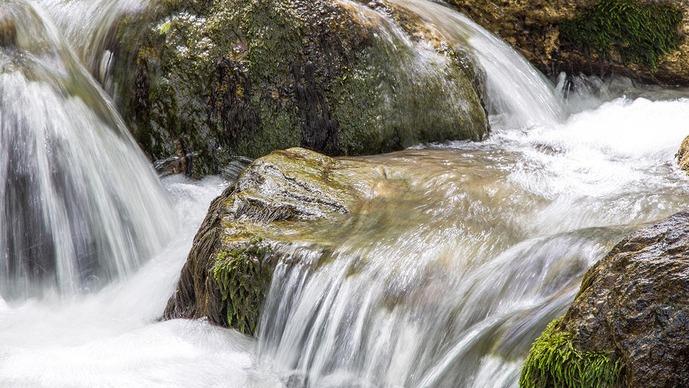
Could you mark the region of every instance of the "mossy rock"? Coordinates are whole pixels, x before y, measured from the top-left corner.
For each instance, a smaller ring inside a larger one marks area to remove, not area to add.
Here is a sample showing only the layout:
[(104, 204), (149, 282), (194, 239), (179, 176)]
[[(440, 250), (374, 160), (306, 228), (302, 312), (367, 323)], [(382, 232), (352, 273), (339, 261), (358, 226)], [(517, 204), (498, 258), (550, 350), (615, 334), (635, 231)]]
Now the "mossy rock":
[(562, 71), (572, 74), (581, 73), (600, 76), (621, 75), (646, 82), (670, 85), (689, 85), (689, 0), (533, 0), (517, 1), (485, 0), (449, 0), (461, 11), (492, 32), (506, 40), (546, 74), (556, 76)]
[(405, 34), (390, 18), (363, 5), (329, 0), (304, 1), (250, 0), (165, 1), (138, 17), (130, 17), (120, 24), (112, 49), (115, 53), (114, 73), (118, 103), (133, 133), (146, 152), (154, 159), (162, 159), (176, 153), (175, 147), (182, 142), (189, 153), (196, 153), (194, 173), (198, 175), (217, 172), (234, 155), (258, 157), (277, 149), (300, 146), (333, 155), (373, 154), (401, 149), (415, 144), (465, 139), (480, 140), (487, 134), (488, 124), (481, 96), (482, 81), (448, 50), (420, 35)]
[(563, 318), (551, 324), (534, 344), (522, 371), (521, 387), (547, 386), (558, 387), (602, 387), (617, 386), (640, 387), (689, 387), (689, 375), (685, 366), (689, 364), (689, 229), (689, 213), (683, 211), (657, 224), (645, 227), (629, 236), (616, 245), (611, 252), (588, 271), (583, 280), (581, 290)]
[(538, 388), (547, 387), (570, 388), (599, 388), (620, 386), (622, 373), (621, 361), (614, 355), (603, 353), (580, 351), (573, 343), (572, 334), (560, 328), (560, 319), (550, 323), (533, 345), (523, 367), (519, 385), (523, 388)]
[(624, 64), (637, 64), (656, 71), (662, 57), (678, 49), (682, 40), (680, 33), (680, 24), (683, 19), (682, 9), (674, 2), (642, 2), (638, 0), (600, 0), (593, 7), (583, 9), (574, 19), (561, 22), (561, 39), (564, 45), (571, 45), (577, 49), (589, 54), (595, 54), (604, 59), (613, 59), (617, 57)]

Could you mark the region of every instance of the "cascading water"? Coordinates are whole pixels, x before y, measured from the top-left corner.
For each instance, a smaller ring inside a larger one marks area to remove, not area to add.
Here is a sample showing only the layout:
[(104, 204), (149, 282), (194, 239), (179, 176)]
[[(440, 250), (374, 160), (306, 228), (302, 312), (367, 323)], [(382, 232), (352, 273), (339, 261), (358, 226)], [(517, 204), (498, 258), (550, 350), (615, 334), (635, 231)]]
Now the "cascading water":
[(507, 44), (462, 14), (454, 11), (442, 4), (426, 0), (390, 0), (391, 3), (413, 12), (436, 29), (450, 42), (454, 42), (461, 46), (468, 45), (485, 74), (489, 98), (488, 104), (492, 114), (501, 116), (502, 121), (518, 128), (526, 128), (537, 125), (553, 125), (564, 119), (565, 113), (564, 106), (545, 77), (524, 58), (518, 54)]
[(0, 296), (12, 299), (41, 294), (47, 290), (70, 294), (101, 286), (110, 280), (133, 272), (143, 260), (158, 250), (171, 235), (173, 222), (172, 214), (154, 174), (106, 97), (82, 66), (41, 9), (24, 0), (5, 2), (0, 9), (0, 16), (5, 37), (0, 53), (0, 219), (5, 220), (0, 235)]
[[(327, 262), (320, 263), (321, 253), (301, 247), (284, 252), (286, 259), (277, 266), (262, 316), (258, 341), (196, 321), (157, 322), (209, 202), (228, 184), (216, 178), (194, 183), (179, 177), (166, 178), (161, 187), (106, 97), (82, 64), (91, 69), (102, 54), (102, 43), (116, 14), (139, 9), (144, 3), (131, 0), (10, 0), (0, 4), (0, 31), (14, 31), (0, 38), (0, 234), (0, 387), (102, 387), (125, 386), (166, 387), (378, 387), (515, 386), (522, 360), (529, 346), (549, 320), (562, 313), (576, 293), (584, 271), (628, 231), (687, 207), (688, 180), (676, 169), (673, 158), (689, 123), (689, 100), (677, 94), (639, 93), (650, 99), (621, 97), (598, 82), (589, 82), (596, 99), (585, 93), (555, 93), (548, 82), (512, 49), (458, 13), (431, 1), (394, 0), (392, 4), (411, 10), (450, 41), (468, 45), (486, 74), (493, 117), (493, 135), (484, 143), (462, 142), (366, 158), (372, 163), (409, 168), (408, 187), (392, 196), (374, 199), (365, 213), (333, 228), (339, 244)], [(389, 29), (392, 42), (417, 51), (419, 75), (439, 62), (425, 49), (402, 38), (400, 30)], [(392, 23), (389, 18), (361, 9), (370, 22)], [(64, 298), (47, 290), (70, 294), (98, 287), (96, 292)]]

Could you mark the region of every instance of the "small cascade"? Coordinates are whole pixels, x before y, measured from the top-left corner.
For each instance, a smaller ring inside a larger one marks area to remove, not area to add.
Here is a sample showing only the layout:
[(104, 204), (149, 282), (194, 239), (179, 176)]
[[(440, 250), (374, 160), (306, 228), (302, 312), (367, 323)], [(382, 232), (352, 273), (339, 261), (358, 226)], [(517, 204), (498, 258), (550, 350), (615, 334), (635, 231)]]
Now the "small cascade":
[(434, 27), (449, 41), (461, 46), (468, 45), (486, 76), (489, 109), (493, 115), (500, 115), (508, 128), (527, 128), (535, 125), (546, 126), (558, 123), (565, 118), (564, 104), (548, 80), (524, 58), (506, 43), (462, 14), (442, 4), (427, 0), (390, 0), (391, 3), (404, 8), (418, 15), (425, 22)]
[(93, 74), (98, 76), (101, 82), (105, 81), (107, 70), (111, 60), (111, 53), (104, 51), (106, 41), (112, 33), (116, 22), (125, 15), (142, 11), (148, 4), (148, 0), (100, 0), (96, 1), (70, 0), (36, 0), (39, 5), (48, 12), (54, 22), (71, 48), (75, 50), (82, 62)]
[(111, 280), (133, 272), (143, 260), (159, 249), (171, 234), (173, 222), (172, 214), (155, 175), (144, 155), (140, 152), (108, 98), (74, 56), (71, 50), (62, 40), (58, 30), (42, 10), (23, 0), (8, 0), (0, 6), (0, 25), (7, 34), (0, 49), (0, 219), (5, 220), (0, 233), (0, 293), (5, 300), (44, 294), (48, 289), (63, 294), (72, 294), (99, 287)]

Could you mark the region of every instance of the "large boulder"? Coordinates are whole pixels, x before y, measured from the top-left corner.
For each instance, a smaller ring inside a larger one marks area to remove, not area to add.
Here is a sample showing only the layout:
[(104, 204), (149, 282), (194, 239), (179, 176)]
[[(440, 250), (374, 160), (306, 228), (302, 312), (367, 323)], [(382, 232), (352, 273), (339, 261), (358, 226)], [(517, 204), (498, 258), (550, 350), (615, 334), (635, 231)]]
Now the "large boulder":
[(677, 160), (680, 168), (686, 172), (689, 172), (689, 137), (687, 137), (682, 143), (676, 155)]
[(206, 318), (214, 324), (234, 328), (246, 334), (254, 334), (258, 323), (260, 309), (269, 287), (273, 269), (280, 258), (281, 248), (297, 240), (302, 244), (311, 242), (316, 250), (328, 249), (327, 239), (321, 238), (321, 222), (337, 223), (337, 218), (349, 213), (356, 203), (372, 191), (374, 181), (385, 173), (366, 161), (338, 160), (301, 148), (295, 148), (282, 151), (277, 151), (255, 161), (242, 173), (237, 182), (212, 203), (207, 217), (196, 237), (188, 259), (183, 269), (177, 290), (169, 302), (165, 312), (165, 318)]
[(603, 259), (588, 271), (582, 283), (580, 292), (564, 317), (552, 323), (534, 344), (522, 372), (521, 387), (604, 387), (623, 385), (633, 387), (689, 387), (689, 261), (689, 212), (682, 212), (659, 223), (642, 229), (623, 240)]
[(684, 0), (448, 0), (452, 4), (489, 30), (497, 34), (517, 48), (533, 63), (546, 73), (554, 75), (561, 71), (600, 75), (619, 74), (646, 81), (667, 84), (689, 84), (689, 41), (686, 37), (689, 32), (689, 1)]
[(488, 132), (488, 123), (482, 99), (481, 78), (466, 54), (443, 43), (437, 35), (417, 31), (413, 19), (375, 2), (366, 5), (351, 1), (325, 0), (165, 0), (148, 12), (128, 17), (120, 25), (110, 48), (114, 53), (114, 96), (134, 135), (147, 153), (155, 159), (194, 154), (194, 174), (216, 173), (234, 155), (258, 157), (277, 149), (300, 146), (332, 155), (374, 154), (403, 148), (420, 143), (462, 139), (482, 139)]

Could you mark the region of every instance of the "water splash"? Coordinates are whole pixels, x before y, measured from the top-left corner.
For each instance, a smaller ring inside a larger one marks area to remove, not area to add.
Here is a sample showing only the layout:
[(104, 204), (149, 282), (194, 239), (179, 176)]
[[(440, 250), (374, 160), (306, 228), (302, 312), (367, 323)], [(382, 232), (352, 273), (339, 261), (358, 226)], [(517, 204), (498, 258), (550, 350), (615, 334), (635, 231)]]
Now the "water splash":
[(0, 13), (4, 23), (14, 31), (13, 38), (0, 48), (0, 199), (0, 218), (7, 221), (0, 234), (0, 293), (6, 298), (23, 298), (44, 293), (48, 289), (63, 294), (71, 294), (101, 286), (110, 280), (133, 272), (145, 258), (160, 249), (172, 232), (174, 219), (153, 170), (130, 136), (107, 97), (77, 60), (43, 11), (24, 1), (9, 0), (1, 6)]

